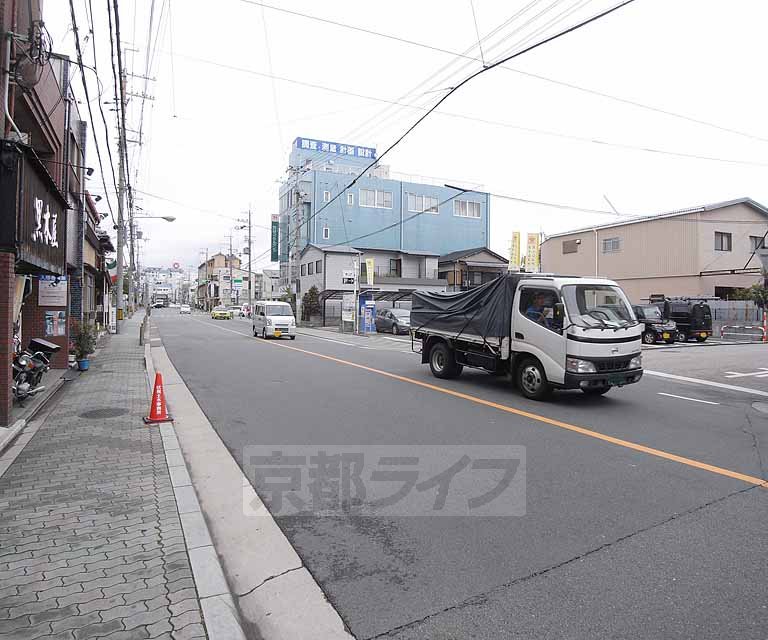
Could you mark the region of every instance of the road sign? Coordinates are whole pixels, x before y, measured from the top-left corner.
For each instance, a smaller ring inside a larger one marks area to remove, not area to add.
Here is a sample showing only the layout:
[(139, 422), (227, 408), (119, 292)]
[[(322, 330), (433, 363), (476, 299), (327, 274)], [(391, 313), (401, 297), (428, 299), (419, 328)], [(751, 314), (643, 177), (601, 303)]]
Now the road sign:
[(354, 285), (355, 278), (355, 274), (354, 270), (342, 270), (342, 284), (349, 285)]
[(242, 290), (243, 286), (243, 279), (241, 278), (234, 278), (232, 282), (232, 286), (233, 290), (238, 291)]

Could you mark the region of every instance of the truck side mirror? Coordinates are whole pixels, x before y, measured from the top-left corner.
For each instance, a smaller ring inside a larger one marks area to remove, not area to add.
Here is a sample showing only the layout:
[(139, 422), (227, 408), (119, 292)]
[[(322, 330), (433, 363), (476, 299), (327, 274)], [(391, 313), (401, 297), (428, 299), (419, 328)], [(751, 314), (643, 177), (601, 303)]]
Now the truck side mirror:
[(565, 314), (564, 304), (562, 302), (558, 302), (554, 304), (553, 311), (553, 327), (562, 331)]

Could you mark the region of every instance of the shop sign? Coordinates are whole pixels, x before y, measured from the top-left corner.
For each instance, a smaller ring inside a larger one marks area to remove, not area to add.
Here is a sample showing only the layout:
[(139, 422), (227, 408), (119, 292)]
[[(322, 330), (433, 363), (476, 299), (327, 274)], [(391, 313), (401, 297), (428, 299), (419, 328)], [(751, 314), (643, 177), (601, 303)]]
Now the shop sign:
[(40, 276), (38, 284), (38, 307), (67, 307), (67, 291), (68, 285), (66, 276)]

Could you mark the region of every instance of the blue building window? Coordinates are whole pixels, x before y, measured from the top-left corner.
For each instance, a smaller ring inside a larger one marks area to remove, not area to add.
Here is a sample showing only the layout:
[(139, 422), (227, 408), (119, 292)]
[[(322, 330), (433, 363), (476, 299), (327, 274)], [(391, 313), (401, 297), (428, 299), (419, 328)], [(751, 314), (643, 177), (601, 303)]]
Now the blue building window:
[(419, 213), (426, 212), (438, 214), (438, 197), (425, 196), (409, 193), (407, 194), (408, 202), (408, 211)]
[(481, 216), (481, 204), (482, 203), (456, 199), (458, 200), (454, 200), (454, 216), (461, 217), (479, 219)]
[(388, 191), (368, 189), (359, 189), (359, 207), (378, 208), (392, 208), (392, 192)]

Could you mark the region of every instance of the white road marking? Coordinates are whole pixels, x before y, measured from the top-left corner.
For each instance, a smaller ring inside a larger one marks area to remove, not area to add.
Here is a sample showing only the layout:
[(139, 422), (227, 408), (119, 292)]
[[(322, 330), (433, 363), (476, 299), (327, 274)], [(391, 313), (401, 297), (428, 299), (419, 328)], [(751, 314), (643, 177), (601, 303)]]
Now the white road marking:
[(732, 385), (706, 380), (650, 370), (645, 369), (643, 374), (664, 378), (697, 384), (705, 386), (710, 386), (759, 396), (768, 397), (768, 392), (755, 389)]
[(752, 377), (768, 377), (768, 368), (760, 367), (758, 371), (752, 372), (744, 373), (729, 371), (725, 372), (724, 377), (729, 378)]
[(701, 403), (713, 405), (718, 405), (721, 403), (714, 402), (698, 399), (682, 396), (667, 393), (659, 392), (658, 395), (691, 401)]

